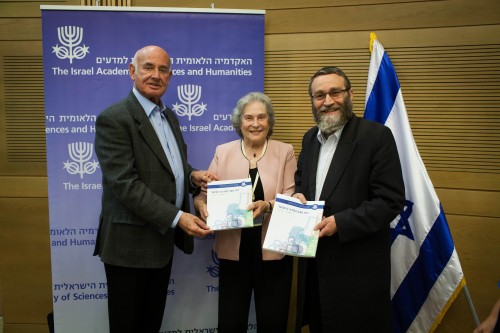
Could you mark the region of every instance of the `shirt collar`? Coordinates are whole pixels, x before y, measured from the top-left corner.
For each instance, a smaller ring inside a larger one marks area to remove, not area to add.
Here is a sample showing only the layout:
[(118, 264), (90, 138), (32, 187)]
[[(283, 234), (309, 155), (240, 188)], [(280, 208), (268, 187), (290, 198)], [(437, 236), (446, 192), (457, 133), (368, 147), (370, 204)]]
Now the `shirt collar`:
[[(340, 137), (342, 132), (345, 125), (343, 125), (340, 129), (336, 130), (331, 136), (334, 136), (336, 140), (337, 141), (338, 141)], [(317, 137), (318, 140), (322, 145), (326, 143), (328, 139), (325, 139), (320, 130), (318, 130)]]
[(166, 109), (166, 108), (162, 101), (160, 99), (160, 106), (157, 105), (145, 97), (134, 87), (132, 88), (133, 92), (136, 97), (146, 113), (148, 117), (150, 117), (153, 111), (157, 109), (158, 107), (160, 111), (162, 111)]

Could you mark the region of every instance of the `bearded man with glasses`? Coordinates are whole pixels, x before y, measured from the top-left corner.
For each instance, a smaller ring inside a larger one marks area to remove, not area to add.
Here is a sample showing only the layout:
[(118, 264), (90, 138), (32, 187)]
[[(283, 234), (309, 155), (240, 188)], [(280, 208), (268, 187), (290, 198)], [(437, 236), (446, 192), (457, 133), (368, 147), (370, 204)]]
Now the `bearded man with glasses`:
[(390, 250), (391, 246), (390, 223), (404, 209), (405, 193), (400, 161), (395, 141), (390, 129), (383, 125), (357, 117), (353, 112), (353, 91), (349, 80), (343, 71), (336, 67), (324, 67), (312, 76), (309, 86), (313, 115), (317, 125), (305, 133), (295, 175), (295, 197), (304, 202), (308, 200), (325, 200), (324, 219), (314, 228), (320, 232), (316, 258), (299, 258), (297, 304), (297, 319), (296, 332), (300, 333), (302, 326), (308, 324), (310, 333), (355, 332), (391, 332), (390, 267)]

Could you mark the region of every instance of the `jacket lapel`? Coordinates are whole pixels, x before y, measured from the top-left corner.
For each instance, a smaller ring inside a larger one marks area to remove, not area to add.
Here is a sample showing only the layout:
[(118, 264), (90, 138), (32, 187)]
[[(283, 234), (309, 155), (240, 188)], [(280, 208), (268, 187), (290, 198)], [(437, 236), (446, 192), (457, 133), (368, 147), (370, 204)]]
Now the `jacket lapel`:
[(311, 173), (309, 176), (311, 180), (309, 183), (309, 187), (308, 190), (310, 195), (306, 197), (310, 200), (314, 200), (316, 191), (316, 181), (318, 162), (321, 145), (317, 138), (317, 134), (319, 130), (316, 128), (311, 137), (309, 144), (311, 148), (311, 152), (308, 158), (308, 163), (312, 166), (308, 169), (313, 171)]
[(160, 141), (150, 121), (145, 112), (133, 93), (131, 92), (128, 99), (131, 105), (131, 110), (135, 120), (138, 124), (138, 128), (140, 133), (142, 134), (145, 141), (149, 146), (160, 161), (171, 174), (172, 170), (162, 146)]

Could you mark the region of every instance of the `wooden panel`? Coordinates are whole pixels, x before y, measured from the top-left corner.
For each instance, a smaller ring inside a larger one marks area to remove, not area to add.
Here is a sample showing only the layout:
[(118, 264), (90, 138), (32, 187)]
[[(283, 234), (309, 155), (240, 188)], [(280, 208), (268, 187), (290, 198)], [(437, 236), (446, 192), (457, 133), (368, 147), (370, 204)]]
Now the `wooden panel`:
[(0, 198), (48, 198), (48, 190), (47, 177), (8, 176), (0, 176)]
[(25, 40), (41, 40), (42, 36), (41, 27), (41, 22), (39, 18), (0, 18), (0, 40), (6, 41)]
[(270, 11), (266, 11), (266, 34), (273, 34), (334, 31), (350, 31), (404, 29), (439, 27), (446, 26), (450, 27), (464, 25), (464, 16), (467, 17), (467, 25), (500, 24), (500, 2), (493, 0), (470, 1), (466, 0), (450, 0), (448, 1), (436, 1), (405, 3), (380, 3), (367, 6), (357, 4), (342, 6), (325, 6), (317, 8), (294, 9)]
[(471, 216), (464, 216), (452, 214), (446, 214), (447, 218), (459, 257), (462, 264), (467, 281), (478, 286), (483, 282), (489, 289), (499, 283), (500, 275), (500, 266), (498, 260), (498, 255), (500, 248), (500, 218), (495, 218)]
[(369, 54), (369, 32), (374, 31), (385, 48), (423, 46), (446, 46), (469, 45), (499, 44), (500, 25), (494, 25), (490, 26), (471, 26), (430, 28), (412, 29), (403, 31), (399, 30), (379, 30), (374, 27), (365, 31), (331, 32), (307, 33), (265, 35), (265, 51), (309, 50), (322, 49), (326, 48), (351, 49), (357, 48)]
[(13, 41), (9, 42), (0, 42), (1, 85), (4, 91), (0, 96), (0, 174), (46, 175), (45, 150), (45, 116), (43, 82), (42, 53), (42, 42), (20, 42)]
[(47, 325), (41, 324), (31, 324), (9, 323), (5, 323), (4, 329), (4, 333), (45, 333), (49, 332), (49, 329)]
[(42, 0), (28, 1), (20, 0), (16, 1), (8, 0), (0, 0), (0, 18), (14, 18), (19, 17), (19, 13), (24, 14), (21, 16), (28, 18), (40, 18), (41, 14), (40, 5), (67, 5), (72, 2), (76, 2), (77, 0), (70, 1), (62, 0)]
[(465, 191), (449, 189), (442, 189), (438, 188), (436, 191), (446, 213), (469, 216), (496, 217), (500, 217), (500, 191)]
[(47, 200), (42, 198), (18, 199), (0, 198), (0, 210), (2, 214), (0, 221), (0, 265), (1, 269), (0, 276), (3, 289), (2, 294), (4, 323), (8, 323), (46, 323), (46, 315), (52, 310), (52, 303), (49, 237), (48, 214)]
[(481, 190), (498, 191), (500, 187), (500, 175), (495, 174), (462, 172), (440, 171), (428, 171), (433, 184), (437, 188), (471, 189)]
[[(3, 56), (28, 55), (33, 56), (42, 56), (42, 41), (41, 40), (37, 41), (0, 41), (0, 55)], [(3, 95), (0, 95), (0, 98), (3, 98)], [(3, 86), (3, 78), (1, 82)]]
[[(42, 57), (38, 56), (6, 56), (2, 57), (3, 66), (5, 106), (5, 131), (7, 148), (6, 152), (7, 163), (12, 162), (46, 162), (45, 137), (44, 93), (43, 76), (43, 64)], [(26, 96), (31, 96), (27, 100)]]
[[(380, 0), (337, 0), (328, 2), (324, 0), (275, 0), (271, 1), (265, 0), (227, 0), (208, 2), (205, 0), (185, 0), (181, 2), (177, 0), (132, 0), (132, 6), (139, 6), (164, 7), (204, 8), (208, 8), (213, 4), (215, 8), (219, 9), (292, 9), (315, 8), (336, 7), (350, 5), (370, 5), (380, 3)], [(400, 3), (404, 2), (411, 3), (416, 2), (441, 1), (443, 0), (388, 0), (383, 3)]]

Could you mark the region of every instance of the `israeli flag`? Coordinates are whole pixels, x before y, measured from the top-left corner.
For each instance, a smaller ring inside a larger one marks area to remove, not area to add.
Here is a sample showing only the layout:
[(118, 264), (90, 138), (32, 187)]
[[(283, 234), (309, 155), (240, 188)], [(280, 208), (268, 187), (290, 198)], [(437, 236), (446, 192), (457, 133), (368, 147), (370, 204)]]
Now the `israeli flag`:
[(447, 310), (465, 284), (463, 273), (454, 245), (445, 215), (414, 141), (396, 72), (382, 45), (376, 40), (376, 36), (372, 32), (371, 37), (372, 51), (367, 86), (364, 118), (384, 124), (392, 130), (396, 141), (404, 177), (406, 202), (404, 210), (391, 224), (392, 241), (391, 256), (391, 267), (392, 271), (391, 288), (393, 327), (394, 332), (434, 332)]

